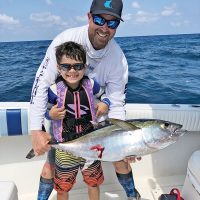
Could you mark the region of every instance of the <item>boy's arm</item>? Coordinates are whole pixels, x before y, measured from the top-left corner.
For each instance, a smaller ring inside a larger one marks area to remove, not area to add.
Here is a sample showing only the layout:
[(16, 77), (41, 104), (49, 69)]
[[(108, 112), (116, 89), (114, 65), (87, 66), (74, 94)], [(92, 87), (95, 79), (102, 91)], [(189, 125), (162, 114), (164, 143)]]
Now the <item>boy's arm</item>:
[(65, 107), (63, 107), (59, 108), (57, 103), (56, 105), (52, 106), (52, 108), (45, 113), (46, 118), (49, 120), (55, 120), (64, 119), (66, 114), (66, 110)]

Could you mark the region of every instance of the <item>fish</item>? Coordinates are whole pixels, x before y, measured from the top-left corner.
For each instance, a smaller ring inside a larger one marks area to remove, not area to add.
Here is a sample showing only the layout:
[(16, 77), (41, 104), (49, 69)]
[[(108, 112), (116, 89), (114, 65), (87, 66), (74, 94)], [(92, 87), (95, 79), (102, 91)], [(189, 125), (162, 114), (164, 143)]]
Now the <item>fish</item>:
[(165, 148), (176, 142), (180, 136), (184, 135), (187, 131), (181, 129), (183, 125), (163, 120), (155, 119), (134, 119), (125, 121), (117, 119), (107, 119), (108, 124), (93, 131), (83, 136), (71, 141), (57, 144), (52, 144), (53, 148), (59, 149), (72, 154), (77, 157), (83, 158), (89, 163), (95, 160), (99, 160), (109, 162), (113, 162), (122, 160), (129, 156), (134, 156), (138, 157), (153, 153), (160, 150)]

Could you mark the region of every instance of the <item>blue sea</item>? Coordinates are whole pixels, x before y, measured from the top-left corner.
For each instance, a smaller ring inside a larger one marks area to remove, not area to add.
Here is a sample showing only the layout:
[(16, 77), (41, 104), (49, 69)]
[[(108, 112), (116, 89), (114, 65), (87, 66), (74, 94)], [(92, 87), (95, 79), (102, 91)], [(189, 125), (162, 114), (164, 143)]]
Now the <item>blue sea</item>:
[[(177, 35), (155, 36), (123, 37), (116, 39), (123, 50), (127, 58), (129, 66), (129, 78), (127, 98), (127, 102), (135, 103), (184, 104), (200, 104), (200, 34), (190, 34), (188, 35)], [(25, 102), (30, 100), (31, 89), (34, 80), (35, 74), (40, 64), (51, 41), (28, 41), (26, 42), (4, 42), (0, 43), (0, 102)]]

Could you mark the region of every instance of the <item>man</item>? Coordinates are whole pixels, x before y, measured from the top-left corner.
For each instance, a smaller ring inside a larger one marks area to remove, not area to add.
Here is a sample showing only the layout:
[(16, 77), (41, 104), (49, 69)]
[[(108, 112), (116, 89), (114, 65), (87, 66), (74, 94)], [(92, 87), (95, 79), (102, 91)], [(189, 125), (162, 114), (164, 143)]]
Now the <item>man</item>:
[[(122, 20), (121, 16), (123, 5), (122, 0), (93, 0), (88, 17), (88, 25), (81, 27), (66, 30), (55, 38), (47, 50), (45, 57), (38, 70), (36, 76), (32, 91), (30, 111), (31, 121), (30, 127), (32, 136), (32, 144), (35, 154), (39, 155), (43, 154), (50, 149), (50, 145), (47, 143), (51, 140), (51, 136), (47, 133), (42, 131), (42, 126), (46, 109), (47, 99), (47, 90), (50, 85), (54, 83), (57, 76), (55, 52), (55, 47), (66, 41), (73, 41), (83, 45), (87, 54), (87, 63), (88, 67), (86, 73), (89, 77), (94, 78), (98, 81), (101, 86), (105, 87), (105, 91), (111, 103), (108, 115), (109, 118), (125, 119), (125, 94), (128, 77), (128, 66), (127, 61), (121, 49), (113, 38), (116, 32), (118, 26)], [(115, 168), (118, 179), (120, 183), (123, 187), (127, 195), (128, 199), (140, 199), (139, 193), (135, 190), (134, 183), (130, 166), (127, 162), (121, 161), (113, 163)], [(53, 186), (52, 179), (50, 172), (54, 168), (46, 163), (43, 169), (41, 177), (39, 192), (39, 196), (47, 197), (43, 198), (37, 197), (41, 200), (48, 199)], [(40, 192), (44, 193), (40, 196)]]

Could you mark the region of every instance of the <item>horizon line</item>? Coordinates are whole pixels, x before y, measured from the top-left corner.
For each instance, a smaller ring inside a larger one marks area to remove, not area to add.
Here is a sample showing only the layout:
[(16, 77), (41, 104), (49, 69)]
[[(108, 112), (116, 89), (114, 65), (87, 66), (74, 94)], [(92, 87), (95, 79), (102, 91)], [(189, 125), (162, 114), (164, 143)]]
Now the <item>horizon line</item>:
[[(158, 34), (146, 35), (142, 35), (126, 36), (116, 36), (113, 38), (120, 38), (135, 37), (148, 37), (163, 36), (169, 36), (184, 35), (196, 35), (200, 34), (200, 33), (176, 33), (172, 34)], [(15, 42), (29, 42), (44, 41), (51, 41), (55, 38), (51, 39), (46, 39), (30, 40), (23, 40), (7, 41), (0, 41), (0, 43), (4, 43)]]

